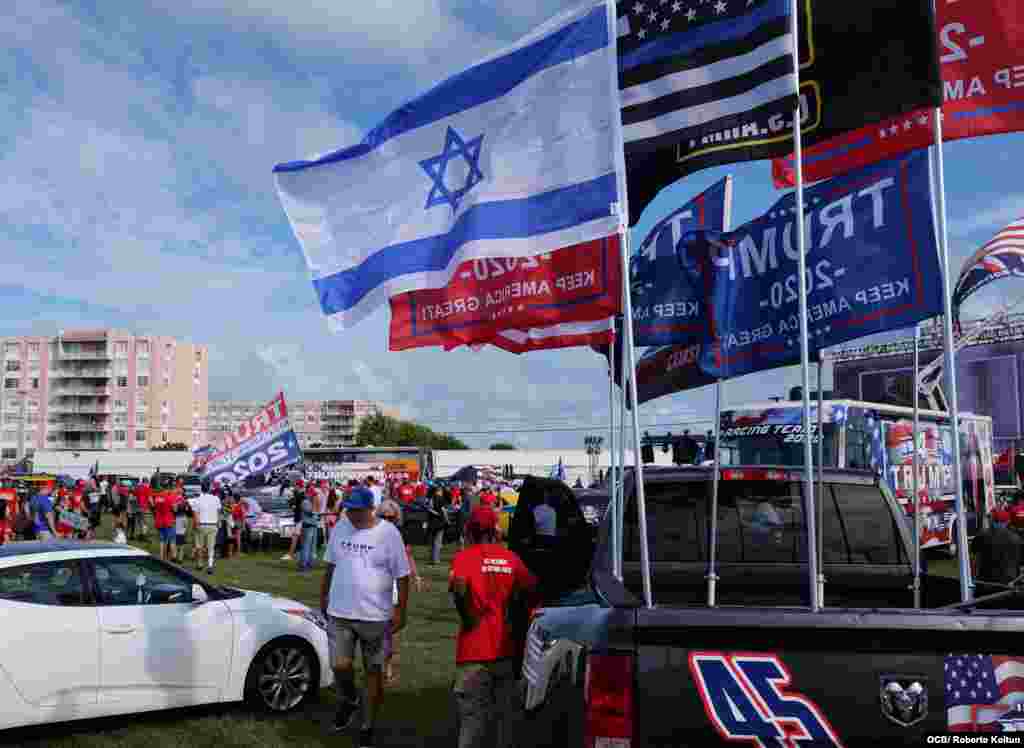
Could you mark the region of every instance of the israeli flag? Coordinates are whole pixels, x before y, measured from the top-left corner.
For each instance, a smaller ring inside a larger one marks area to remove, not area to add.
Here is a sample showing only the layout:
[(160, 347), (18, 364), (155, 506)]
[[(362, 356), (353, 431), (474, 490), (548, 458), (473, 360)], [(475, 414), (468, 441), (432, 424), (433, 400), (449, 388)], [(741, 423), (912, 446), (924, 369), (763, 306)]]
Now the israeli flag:
[(616, 233), (620, 219), (609, 210), (618, 201), (621, 155), (616, 59), (605, 2), (591, 4), (561, 15), (506, 50), (446, 80), (389, 115), (357, 145), (311, 161), (285, 163), (274, 168), (277, 190), (294, 232), (304, 252), (322, 310), (335, 330), (351, 327), (398, 293), (445, 286), (461, 262), (472, 259), (535, 256)]

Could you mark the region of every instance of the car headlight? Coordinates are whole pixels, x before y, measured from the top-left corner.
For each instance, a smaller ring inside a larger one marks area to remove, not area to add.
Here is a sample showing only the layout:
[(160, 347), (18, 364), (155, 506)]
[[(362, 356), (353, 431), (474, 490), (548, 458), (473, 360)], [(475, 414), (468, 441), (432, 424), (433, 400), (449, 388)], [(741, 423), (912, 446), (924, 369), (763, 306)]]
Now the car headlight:
[(326, 633), (327, 631), (327, 622), (325, 618), (321, 613), (308, 609), (282, 609), (282, 613), (302, 618), (315, 625)]

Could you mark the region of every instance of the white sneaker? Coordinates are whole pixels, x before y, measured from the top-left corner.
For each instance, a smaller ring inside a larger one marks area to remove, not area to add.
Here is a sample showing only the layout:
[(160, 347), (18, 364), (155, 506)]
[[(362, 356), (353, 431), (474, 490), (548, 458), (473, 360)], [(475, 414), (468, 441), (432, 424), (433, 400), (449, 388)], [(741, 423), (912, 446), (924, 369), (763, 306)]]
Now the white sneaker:
[(290, 554), (286, 554), (279, 559), (282, 561), (289, 561), (294, 560), (292, 556)]

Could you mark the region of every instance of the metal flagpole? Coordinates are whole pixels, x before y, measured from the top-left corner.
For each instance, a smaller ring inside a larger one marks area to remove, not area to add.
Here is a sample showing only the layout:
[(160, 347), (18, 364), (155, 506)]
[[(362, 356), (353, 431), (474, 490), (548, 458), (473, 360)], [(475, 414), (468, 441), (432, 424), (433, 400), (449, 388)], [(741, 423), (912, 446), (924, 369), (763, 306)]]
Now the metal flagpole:
[(618, 203), (610, 207), (619, 217), (621, 243), (620, 254), (624, 295), (624, 349), (623, 360), (628, 362), (629, 378), (628, 394), (632, 410), (634, 461), (634, 478), (638, 515), (638, 528), (640, 544), (640, 555), (644, 601), (647, 608), (653, 607), (643, 472), (643, 464), (640, 454), (640, 437), (637, 392), (635, 377), (635, 357), (631, 290), (629, 279), (630, 234), (628, 223), (629, 214), (626, 182), (624, 148), (621, 114), (621, 98), (618, 94), (617, 27), (615, 4), (612, 0), (606, 0), (606, 10), (611, 53), (609, 67), (613, 94), (612, 98), (617, 168)]
[[(810, 435), (810, 396), (809, 347), (807, 325), (807, 285), (802, 156), (801, 108), (799, 100), (794, 110), (793, 131), (796, 185), (795, 190), (795, 231), (797, 239), (798, 314), (799, 320), (803, 415), (802, 422), (804, 435)], [(804, 514), (806, 519), (807, 535), (807, 551), (811, 610), (817, 612), (820, 608), (817, 583), (818, 569), (816, 547), (816, 516), (814, 511), (813, 452), (810, 438), (804, 438), (805, 489)], [(791, 28), (793, 40), (793, 54), (795, 73), (799, 77), (799, 0), (791, 0)]]
[[(619, 514), (619, 529), (624, 532), (625, 512), (625, 506), (627, 499), (625, 495), (625, 474), (626, 452), (625, 446), (626, 442), (626, 384), (628, 373), (626, 367), (626, 359), (623, 346), (623, 350), (620, 354), (620, 390), (619, 407), (620, 411), (619, 422), (620, 433), (618, 446), (619, 450), (619, 491), (620, 503), (618, 508)], [(622, 559), (624, 551), (624, 539), (620, 542), (619, 551), (619, 563), (620, 575), (622, 571)]]
[[(632, 412), (634, 467), (634, 479), (637, 503), (643, 590), (646, 608), (653, 608), (653, 596), (651, 583), (644, 484), (643, 479), (643, 464), (641, 452), (637, 389), (635, 371), (635, 351), (633, 339), (633, 323), (631, 291), (628, 281), (628, 252), (630, 245), (628, 228), (624, 225), (623, 237), (626, 250), (622, 254), (623, 276), (625, 287), (625, 313), (624, 317), (625, 339), (625, 353), (622, 358), (628, 362), (629, 375), (628, 394)], [(623, 213), (624, 224), (629, 213)]]
[[(711, 505), (711, 522), (709, 544), (709, 562), (707, 578), (707, 591), (708, 607), (716, 607), (717, 583), (719, 578), (717, 574), (717, 548), (718, 526), (717, 522), (718, 512), (720, 469), (720, 440), (721, 408), (724, 384), (722, 379), (717, 379), (715, 386), (715, 414), (714, 435), (715, 441), (712, 488)], [(726, 178), (723, 222), (723, 229), (728, 232), (731, 228), (732, 178), (731, 175)]]
[(934, 141), (935, 187), (933, 194), (935, 199), (940, 258), (942, 266), (944, 317), (944, 344), (945, 366), (949, 387), (947, 398), (952, 429), (954, 474), (956, 484), (958, 560), (962, 602), (969, 602), (973, 596), (970, 566), (968, 556), (966, 516), (963, 493), (960, 443), (958, 394), (955, 364), (950, 270), (945, 196), (942, 123), (941, 106), (934, 109)]
[(913, 405), (913, 437), (914, 441), (913, 464), (913, 479), (912, 483), (913, 497), (912, 504), (913, 518), (913, 596), (915, 608), (921, 608), (921, 529), (919, 475), (920, 452), (919, 431), (920, 426), (919, 415), (919, 397), (917, 380), (920, 362), (919, 354), (920, 340), (920, 324), (916, 324), (914, 330), (913, 378), (912, 391), (914, 400)]
[(616, 471), (615, 410), (615, 349), (617, 340), (613, 338), (609, 353), (609, 392), (610, 426), (609, 451), (610, 455), (610, 470), (608, 481), (610, 496), (611, 520), (611, 546), (613, 575), (621, 581), (621, 561), (619, 551), (619, 544), (621, 540), (618, 523), (619, 519)]
[[(625, 358), (624, 349), (620, 353), (620, 383), (618, 404), (619, 410), (619, 436), (618, 447), (619, 451), (618, 464), (619, 474), (618, 478), (620, 503), (618, 507), (619, 515), (619, 525), (620, 531), (624, 532), (625, 514), (625, 509), (628, 498), (625, 493), (626, 440), (626, 385)], [(622, 570), (622, 559), (625, 543), (624, 538), (619, 547), (620, 555), (619, 565)]]
[(716, 565), (717, 550), (719, 481), (720, 465), (719, 457), (720, 453), (720, 436), (721, 406), (723, 386), (723, 380), (717, 379), (715, 386), (715, 442), (711, 504), (711, 516), (709, 560), (707, 579), (707, 598), (709, 607), (716, 607), (717, 582), (719, 578)]
[(824, 464), (824, 437), (823, 428), (824, 422), (823, 415), (824, 411), (823, 402), (823, 372), (825, 361), (824, 350), (819, 350), (817, 369), (818, 408), (817, 421), (818, 467), (817, 518), (816, 525), (818, 529), (816, 550), (818, 562), (818, 574), (817, 578), (818, 600), (820, 604), (824, 606), (824, 589), (825, 583), (823, 549), (823, 520), (825, 497), (823, 476)]

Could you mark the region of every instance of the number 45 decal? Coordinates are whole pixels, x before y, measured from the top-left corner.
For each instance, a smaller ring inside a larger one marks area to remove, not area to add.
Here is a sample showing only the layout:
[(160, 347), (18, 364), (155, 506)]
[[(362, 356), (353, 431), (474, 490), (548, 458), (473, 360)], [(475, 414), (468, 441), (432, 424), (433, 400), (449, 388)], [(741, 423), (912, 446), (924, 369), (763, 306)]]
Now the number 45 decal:
[(801, 694), (786, 691), (791, 684), (791, 674), (776, 655), (751, 653), (692, 652), (689, 656), (689, 668), (696, 684), (707, 716), (723, 739), (764, 747), (771, 746), (832, 745), (842, 747), (842, 743), (815, 703)]

